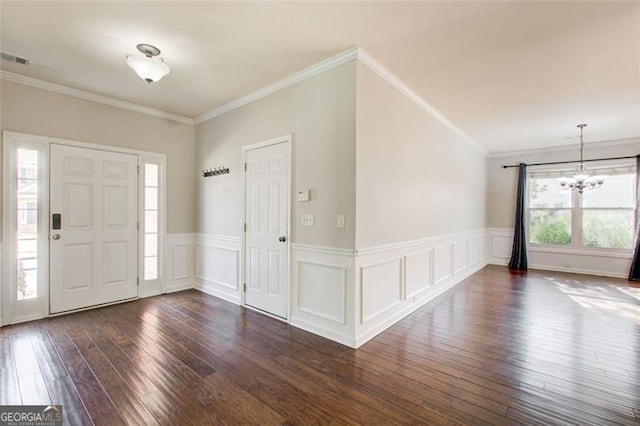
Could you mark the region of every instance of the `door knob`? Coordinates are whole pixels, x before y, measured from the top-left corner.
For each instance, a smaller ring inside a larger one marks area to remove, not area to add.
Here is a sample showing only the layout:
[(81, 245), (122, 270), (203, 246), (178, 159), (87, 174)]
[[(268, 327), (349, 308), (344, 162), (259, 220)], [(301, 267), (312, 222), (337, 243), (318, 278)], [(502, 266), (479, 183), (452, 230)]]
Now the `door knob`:
[(54, 240), (56, 240), (60, 239), (61, 235), (60, 237), (60, 234), (53, 234), (51, 238)]
[(280, 236), (279, 238), (279, 242), (286, 242), (286, 236)]

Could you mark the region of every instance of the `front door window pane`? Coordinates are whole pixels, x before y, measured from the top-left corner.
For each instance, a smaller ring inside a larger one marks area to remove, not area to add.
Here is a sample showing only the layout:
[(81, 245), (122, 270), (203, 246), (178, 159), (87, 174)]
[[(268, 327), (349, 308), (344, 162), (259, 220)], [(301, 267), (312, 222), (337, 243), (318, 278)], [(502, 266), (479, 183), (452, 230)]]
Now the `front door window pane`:
[(17, 258), (16, 272), (17, 294), (17, 299), (22, 300), (37, 297), (38, 281), (38, 239), (38, 218), (39, 214), (38, 207), (38, 154), (37, 150), (17, 149), (16, 190), (16, 236)]

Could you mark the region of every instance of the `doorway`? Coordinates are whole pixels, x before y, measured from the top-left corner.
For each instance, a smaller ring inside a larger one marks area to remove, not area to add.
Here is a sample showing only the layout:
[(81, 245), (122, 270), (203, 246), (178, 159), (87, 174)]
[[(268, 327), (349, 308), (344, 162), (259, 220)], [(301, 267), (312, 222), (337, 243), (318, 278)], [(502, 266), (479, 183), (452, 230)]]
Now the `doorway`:
[(284, 319), (288, 319), (289, 291), (289, 256), (290, 166), (291, 138), (288, 136), (245, 147), (245, 176), (244, 249), (245, 305)]
[(4, 131), (2, 158), (2, 239), (0, 247), (0, 326), (43, 318), (52, 315), (132, 299), (152, 289), (159, 293), (164, 292), (163, 247), (165, 238), (166, 186), (165, 178), (166, 158), (163, 154)]

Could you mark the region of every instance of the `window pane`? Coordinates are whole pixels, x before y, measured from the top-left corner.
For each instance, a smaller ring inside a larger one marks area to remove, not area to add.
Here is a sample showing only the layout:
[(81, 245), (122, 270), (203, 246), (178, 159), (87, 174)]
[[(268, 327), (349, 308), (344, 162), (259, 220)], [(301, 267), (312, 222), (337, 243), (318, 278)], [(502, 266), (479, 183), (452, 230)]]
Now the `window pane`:
[(145, 237), (144, 255), (147, 256), (156, 256), (158, 252), (157, 247), (157, 240), (158, 242), (157, 234), (145, 234), (144, 239)]
[(16, 272), (17, 299), (22, 300), (37, 297), (38, 275), (37, 247), (38, 227), (38, 150), (22, 149), (17, 149), (16, 178), (16, 220), (15, 225), (17, 249)]
[(145, 188), (145, 209), (152, 210), (156, 210), (158, 207), (158, 189), (156, 188)]
[(158, 261), (157, 257), (145, 257), (144, 262), (144, 280), (150, 280), (157, 279), (158, 275)]
[(145, 229), (145, 233), (157, 233), (158, 229), (158, 225), (157, 220), (158, 216), (158, 212), (154, 210), (149, 211), (148, 209), (146, 212), (145, 210), (145, 221), (144, 225)]
[(529, 178), (529, 207), (534, 208), (566, 208), (572, 206), (571, 197), (571, 192), (562, 189), (556, 178)]
[(35, 257), (37, 253), (37, 240), (34, 238), (19, 238), (18, 240), (17, 247), (18, 257), (22, 258), (29, 257)]
[(544, 244), (567, 245), (571, 244), (571, 210), (567, 209), (532, 209), (530, 212), (530, 217), (529, 242), (537, 244)]
[(632, 174), (627, 174), (623, 175), (613, 175), (608, 177), (602, 187), (594, 190), (584, 190), (582, 197), (582, 206), (587, 208), (592, 207), (616, 208), (614, 207), (634, 208), (634, 184), (635, 176)]
[(18, 259), (17, 272), (17, 299), (20, 300), (32, 298), (37, 296), (37, 269), (25, 269), (23, 262)]
[(632, 248), (634, 235), (634, 214), (633, 210), (623, 210), (585, 209), (583, 212), (583, 245), (588, 247), (611, 248), (627, 249)]
[(144, 182), (145, 187), (158, 187), (158, 164), (151, 164), (147, 163), (144, 165), (145, 175), (145, 184)]

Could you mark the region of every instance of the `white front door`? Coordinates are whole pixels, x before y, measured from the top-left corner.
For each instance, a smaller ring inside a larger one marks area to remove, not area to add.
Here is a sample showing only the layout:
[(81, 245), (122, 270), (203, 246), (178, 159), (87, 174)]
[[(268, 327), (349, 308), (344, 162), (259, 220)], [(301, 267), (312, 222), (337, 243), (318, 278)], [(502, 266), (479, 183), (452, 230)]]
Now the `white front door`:
[(245, 269), (246, 287), (245, 304), (283, 318), (287, 318), (288, 288), (288, 217), (289, 195), (289, 141), (278, 143), (246, 151), (245, 221), (246, 225), (245, 256)]
[(50, 312), (51, 314), (137, 297), (137, 159), (135, 155), (52, 144), (50, 150)]

